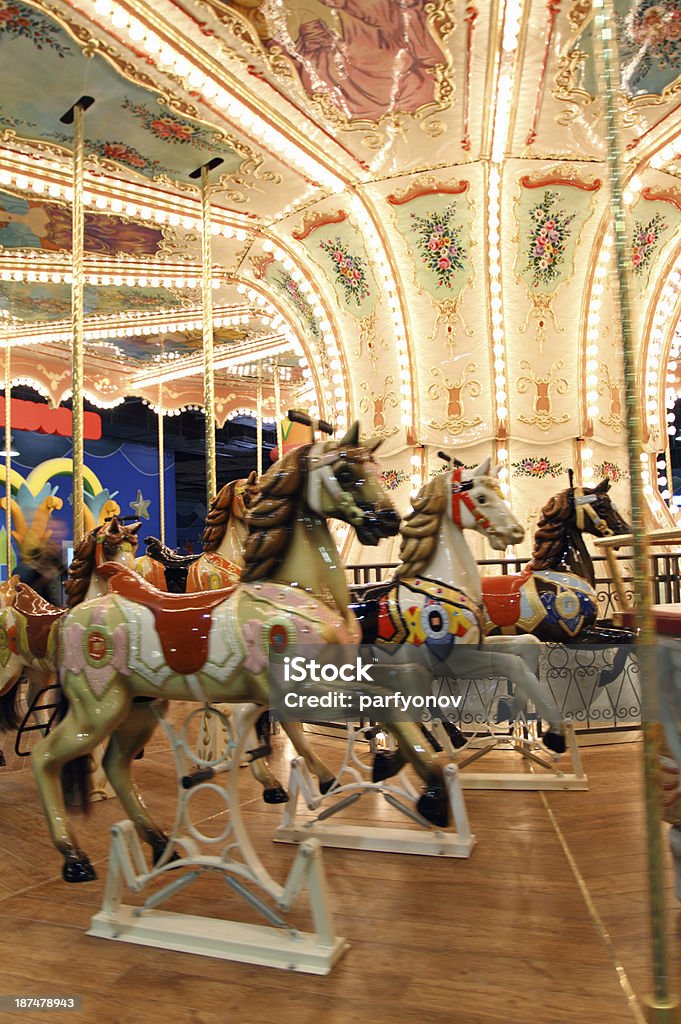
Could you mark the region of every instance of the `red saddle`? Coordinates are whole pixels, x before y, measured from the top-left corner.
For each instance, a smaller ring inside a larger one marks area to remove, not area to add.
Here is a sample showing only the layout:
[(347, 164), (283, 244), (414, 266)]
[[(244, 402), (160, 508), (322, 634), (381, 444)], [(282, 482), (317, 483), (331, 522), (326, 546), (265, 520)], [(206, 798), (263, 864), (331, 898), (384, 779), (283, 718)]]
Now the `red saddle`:
[(483, 600), (489, 617), (496, 626), (505, 627), (514, 625), (520, 616), (521, 595), (520, 591), (532, 574), (531, 570), (526, 570), (518, 574), (513, 574), (485, 577), (481, 579)]
[(13, 607), (26, 618), (27, 626), (27, 638), (29, 648), (34, 657), (41, 659), (46, 656), (50, 632), (55, 622), (65, 614), (66, 610), (53, 605), (44, 599), (25, 583), (20, 582), (17, 586)]
[[(655, 633), (663, 635), (681, 637), (681, 604), (654, 604), (652, 608), (655, 626)], [(630, 629), (636, 630), (639, 626), (636, 609), (618, 612), (616, 621), (623, 626)]]
[(233, 593), (235, 587), (185, 594), (174, 594), (158, 590), (136, 573), (117, 563), (107, 562), (97, 568), (98, 573), (107, 579), (109, 591), (138, 604), (145, 606), (153, 613), (157, 630), (168, 666), (180, 675), (190, 675), (200, 670), (208, 657), (208, 642), (213, 610)]

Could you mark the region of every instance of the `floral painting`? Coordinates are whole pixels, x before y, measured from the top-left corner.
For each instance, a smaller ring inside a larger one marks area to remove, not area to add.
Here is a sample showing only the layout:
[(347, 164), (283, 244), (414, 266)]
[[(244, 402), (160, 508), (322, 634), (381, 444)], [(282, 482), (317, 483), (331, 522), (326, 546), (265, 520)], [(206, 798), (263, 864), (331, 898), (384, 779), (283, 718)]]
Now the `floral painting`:
[(530, 219), (530, 229), (526, 238), (526, 252), (532, 287), (536, 288), (541, 284), (548, 284), (560, 275), (565, 259), (565, 251), (569, 236), (569, 229), (575, 216), (559, 205), (558, 193), (547, 190), (541, 201), (531, 208), (529, 215)]
[(462, 239), (463, 233), (463, 225), (455, 221), (456, 203), (451, 203), (440, 213), (431, 213), (425, 216), (419, 216), (414, 213), (410, 214), (417, 240), (417, 250), (422, 260), (436, 277), (438, 286), (452, 289), (456, 272), (464, 270), (468, 253)]
[(269, 266), (265, 273), (266, 279), (277, 287), (280, 292), (285, 295), (315, 339), (319, 339), (321, 335), (319, 323), (308, 300), (301, 291), (299, 285), (289, 272), (279, 266), (275, 267)]
[(399, 469), (385, 469), (380, 474), (380, 479), (383, 486), (389, 491), (397, 490), (401, 485), (409, 480), (409, 475), (406, 471)]
[(354, 302), (358, 307), (370, 294), (366, 263), (359, 255), (350, 251), (347, 245), (346, 246), (337, 235), (334, 239), (328, 239), (320, 241), (319, 246), (330, 258), (335, 281), (341, 288), (347, 301)]
[(629, 472), (622, 468), (617, 464), (607, 460), (605, 460), (593, 466), (595, 479), (600, 480), (605, 478), (609, 479), (613, 484), (629, 478)]
[(679, 75), (681, 56), (681, 3), (677, 0), (641, 0), (628, 5), (629, 9), (622, 14), (618, 20), (621, 59), (624, 67), (629, 92), (635, 92), (655, 72), (667, 70), (675, 78)]
[(39, 51), (49, 47), (61, 58), (74, 53), (65, 41), (58, 25), (35, 9), (18, 3), (10, 3), (5, 5), (0, 5), (0, 31), (12, 36), (19, 36), (30, 41)]
[(513, 473), (514, 477), (531, 477), (539, 479), (543, 479), (548, 477), (555, 478), (565, 473), (565, 467), (559, 462), (550, 459), (546, 456), (544, 457), (527, 457), (519, 461), (512, 463)]
[(639, 220), (635, 221), (631, 250), (631, 261), (634, 274), (638, 276), (648, 267), (658, 246), (661, 233), (667, 229), (668, 225), (663, 219), (660, 213), (656, 213), (645, 225)]

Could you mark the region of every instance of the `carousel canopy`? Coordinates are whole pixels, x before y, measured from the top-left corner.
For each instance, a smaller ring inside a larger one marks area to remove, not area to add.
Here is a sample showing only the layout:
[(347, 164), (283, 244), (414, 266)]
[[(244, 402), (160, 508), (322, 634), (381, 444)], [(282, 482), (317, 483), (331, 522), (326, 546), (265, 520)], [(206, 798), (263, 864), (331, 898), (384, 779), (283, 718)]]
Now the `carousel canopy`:
[[(443, 447), (471, 465), (493, 452), (502, 464), (502, 484), (526, 517), (575, 470), (583, 484), (607, 474), (616, 486), (626, 477), (624, 391), (603, 115), (591, 0), (308, 0), (304, 2), (180, 0), (25, 3), (8, 0), (0, 8), (0, 295), (15, 380), (38, 390), (55, 406), (70, 394), (70, 313), (73, 132), (62, 116), (84, 95), (93, 99), (85, 118), (85, 395), (105, 408), (135, 394), (170, 411), (202, 403), (201, 194), (192, 172), (214, 160), (222, 161), (209, 175), (217, 422), (254, 409), (256, 374), (265, 381), (265, 412), (274, 415), (272, 372), (280, 367), (283, 409), (290, 402), (343, 428), (357, 416), (366, 434), (380, 435), (386, 482), (404, 491), (442, 468), (435, 453)], [(629, 244), (649, 503), (660, 525), (669, 521), (667, 406), (675, 400), (681, 152), (681, 9), (675, 0), (613, 0), (609, 18), (618, 38)]]

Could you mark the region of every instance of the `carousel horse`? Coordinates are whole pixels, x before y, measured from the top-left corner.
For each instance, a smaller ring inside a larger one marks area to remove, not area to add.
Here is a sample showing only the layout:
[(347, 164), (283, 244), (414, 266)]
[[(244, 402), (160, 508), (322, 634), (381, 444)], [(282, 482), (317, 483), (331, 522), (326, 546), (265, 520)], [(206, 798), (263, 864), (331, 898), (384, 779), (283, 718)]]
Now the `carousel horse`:
[[(401, 652), (408, 644), (419, 648), (436, 674), (465, 680), (491, 675), (505, 677), (518, 695), (531, 700), (550, 728), (542, 738), (548, 748), (559, 754), (566, 750), (559, 710), (541, 688), (535, 674), (540, 646), (536, 640), (521, 642), (523, 658), (506, 650), (513, 645), (521, 653), (515, 637), (484, 639), (481, 581), (478, 566), (464, 537), (464, 529), (473, 529), (486, 536), (493, 548), (500, 550), (523, 539), (524, 529), (513, 516), (499, 489), (497, 473), (486, 459), (478, 468), (468, 469), (458, 466), (426, 483), (413, 501), (413, 510), (401, 526), (400, 564), (392, 581), (368, 587), (353, 588), (353, 608), (362, 626), (364, 643), (374, 644), (389, 654)], [(531, 660), (533, 672), (524, 660)]]
[(532, 634), (543, 641), (558, 643), (630, 644), (635, 636), (631, 631), (597, 623), (598, 607), (593, 563), (583, 538), (584, 533), (599, 537), (632, 532), (608, 496), (609, 482), (607, 478), (594, 487), (576, 488), (570, 472), (570, 487), (551, 498), (544, 507), (535, 533), (532, 559), (520, 574), (482, 577), (482, 595), (484, 602), (484, 628), (486, 635), (515, 634)]
[(231, 481), (220, 490), (212, 503), (206, 519), (202, 537), (203, 552), (190, 568), (187, 580), (187, 591), (192, 592), (217, 589), (233, 585), (239, 581), (244, 564), (243, 551), (247, 536), (246, 515), (258, 495), (257, 475), (253, 471), (247, 479)]
[[(163, 595), (121, 564), (101, 562), (96, 575), (107, 582), (108, 592), (72, 607), (60, 621), (57, 655), (61, 685), (69, 707), (64, 719), (32, 750), (33, 768), (52, 839), (64, 859), (63, 877), (68, 881), (85, 881), (96, 876), (87, 856), (79, 849), (67, 815), (60, 780), (63, 765), (81, 758), (108, 737), (103, 766), (127, 813), (156, 856), (162, 856), (168, 841), (149, 815), (133, 785), (130, 773), (131, 759), (146, 742), (158, 720), (153, 705), (158, 700), (269, 703), (268, 657), (271, 646), (280, 654), (301, 637), (319, 644), (359, 645), (360, 628), (349, 606), (348, 585), (326, 521), (333, 516), (353, 526), (361, 543), (372, 544), (397, 532), (400, 519), (380, 486), (371, 443), (360, 444), (357, 423), (343, 439), (303, 445), (287, 455), (261, 478), (261, 492), (249, 514), (244, 574), (237, 588), (192, 595)], [(449, 809), (443, 770), (424, 749), (420, 732), (414, 723), (385, 723), (397, 742), (399, 750), (422, 778), (426, 786), (417, 803), (418, 813), (441, 828), (448, 823)], [(315, 756), (299, 724), (283, 724), (300, 755), (326, 791), (334, 782), (332, 772)], [(20, 657), (13, 652), (0, 679), (3, 687), (22, 670)]]

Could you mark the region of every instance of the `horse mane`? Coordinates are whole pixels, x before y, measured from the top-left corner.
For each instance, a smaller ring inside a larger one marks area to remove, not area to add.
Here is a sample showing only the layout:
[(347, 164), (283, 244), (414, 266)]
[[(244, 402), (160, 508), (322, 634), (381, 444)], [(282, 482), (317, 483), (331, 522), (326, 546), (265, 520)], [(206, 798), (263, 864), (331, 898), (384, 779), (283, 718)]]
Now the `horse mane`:
[(572, 505), (570, 499), (571, 489), (566, 489), (551, 498), (543, 508), (534, 536), (534, 546), (531, 560), (528, 564), (528, 568), (535, 571), (550, 568), (556, 565), (563, 551), (567, 523), (572, 513)]
[(230, 518), (238, 480), (232, 480), (221, 488), (211, 503), (210, 508), (206, 517), (204, 529), (201, 537), (204, 552), (212, 552), (218, 549), (224, 537)]
[[(73, 608), (85, 599), (91, 577), (96, 567), (96, 551), (99, 535), (104, 534), (101, 540), (105, 562), (114, 558), (117, 550), (123, 542), (131, 540), (137, 546), (138, 540), (136, 536), (140, 523), (129, 526), (122, 524), (114, 517), (111, 523), (97, 527), (86, 535), (74, 550), (74, 556), (68, 571), (68, 577), (64, 587), (67, 600), (67, 608)], [(111, 532), (115, 522), (116, 530)]]
[(424, 485), (413, 500), (411, 513), (402, 521), (401, 529), (400, 564), (395, 573), (396, 577), (413, 577), (422, 574), (432, 557), (436, 547), (441, 519), (446, 507), (446, 474), (439, 474)]
[(301, 501), (306, 473), (306, 460), (312, 445), (308, 444), (293, 449), (270, 468), (258, 481), (259, 491), (246, 516), (246, 523), (249, 531), (244, 550), (245, 567), (241, 577), (241, 582), (250, 582), (268, 577), (281, 562), (288, 546), (294, 521)]
[(95, 566), (96, 537), (99, 527), (87, 534), (74, 550), (73, 559), (68, 569), (67, 581), (64, 586), (67, 607), (71, 608), (81, 603), (85, 598)]

